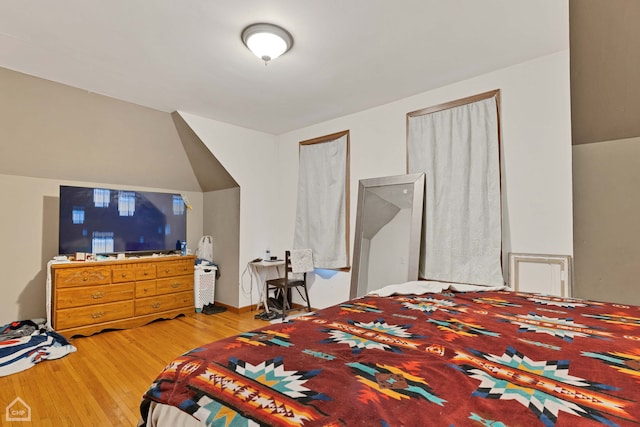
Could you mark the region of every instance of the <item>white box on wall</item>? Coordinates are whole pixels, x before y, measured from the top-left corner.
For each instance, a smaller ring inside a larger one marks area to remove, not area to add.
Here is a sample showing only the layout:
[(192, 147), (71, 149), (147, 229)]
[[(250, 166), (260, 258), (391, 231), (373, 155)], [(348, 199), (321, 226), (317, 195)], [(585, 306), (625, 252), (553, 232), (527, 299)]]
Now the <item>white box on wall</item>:
[(509, 285), (514, 291), (530, 292), (534, 292), (543, 294), (554, 295), (561, 297), (572, 297), (571, 256), (567, 255), (530, 254), (520, 253), (509, 253)]

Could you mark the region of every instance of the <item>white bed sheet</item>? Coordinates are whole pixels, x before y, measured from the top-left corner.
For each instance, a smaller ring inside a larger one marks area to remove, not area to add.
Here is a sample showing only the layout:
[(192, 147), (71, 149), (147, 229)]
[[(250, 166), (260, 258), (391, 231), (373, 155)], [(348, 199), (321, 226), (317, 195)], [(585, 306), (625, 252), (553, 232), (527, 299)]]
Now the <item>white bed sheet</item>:
[(432, 281), (410, 281), (405, 283), (388, 285), (382, 288), (368, 292), (369, 295), (385, 296), (414, 294), (419, 295), (429, 293), (440, 293), (446, 290), (461, 292), (488, 291), (494, 291), (507, 289), (507, 286), (490, 286), (474, 285), (454, 283), (448, 283)]
[[(174, 427), (178, 426), (189, 427), (199, 427), (206, 426), (206, 423), (200, 421), (188, 414), (175, 407), (163, 404), (153, 402), (150, 404), (146, 427)], [(141, 419), (140, 424), (143, 423)]]

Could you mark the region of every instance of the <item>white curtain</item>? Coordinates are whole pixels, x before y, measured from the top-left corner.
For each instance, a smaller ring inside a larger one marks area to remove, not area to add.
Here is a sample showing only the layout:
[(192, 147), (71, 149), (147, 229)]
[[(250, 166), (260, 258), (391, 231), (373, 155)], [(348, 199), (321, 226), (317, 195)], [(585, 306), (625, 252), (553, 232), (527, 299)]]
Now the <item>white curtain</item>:
[(501, 217), (500, 172), (497, 103), (495, 97), (423, 115), (409, 116), (408, 125), (408, 173), (426, 172), (426, 187), (420, 269), (420, 278), (442, 281), (492, 286), (504, 284), (501, 262)]
[(347, 154), (348, 150), (347, 134), (334, 140), (304, 145), (300, 145), (298, 185), (297, 205), (293, 249), (312, 249), (315, 268), (340, 268), (348, 266), (348, 259), (346, 237), (346, 214)]

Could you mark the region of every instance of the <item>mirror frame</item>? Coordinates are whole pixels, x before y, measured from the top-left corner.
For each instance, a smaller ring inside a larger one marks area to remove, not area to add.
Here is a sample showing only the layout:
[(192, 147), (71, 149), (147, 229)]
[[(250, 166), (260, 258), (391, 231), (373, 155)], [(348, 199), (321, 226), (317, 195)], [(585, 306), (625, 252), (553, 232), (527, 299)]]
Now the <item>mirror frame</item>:
[(417, 173), (413, 174), (365, 179), (361, 179), (359, 182), (353, 257), (351, 273), (350, 299), (366, 294), (366, 288), (359, 287), (359, 274), (363, 227), (364, 197), (368, 188), (404, 184), (413, 184), (413, 194), (410, 229), (409, 255), (407, 266), (407, 277), (406, 281), (417, 280), (419, 272), (420, 247), (421, 233), (423, 220), (422, 216), (424, 199), (425, 173)]

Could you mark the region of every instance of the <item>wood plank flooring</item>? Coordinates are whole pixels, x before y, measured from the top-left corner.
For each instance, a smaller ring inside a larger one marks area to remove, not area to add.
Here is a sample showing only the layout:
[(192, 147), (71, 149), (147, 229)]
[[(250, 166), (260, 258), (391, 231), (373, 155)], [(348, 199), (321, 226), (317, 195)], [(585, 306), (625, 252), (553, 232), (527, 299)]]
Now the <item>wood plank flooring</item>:
[[(253, 319), (255, 312), (237, 314), (228, 312), (208, 315), (194, 313), (171, 320), (159, 321), (134, 329), (105, 332), (88, 337), (80, 337), (72, 340), (78, 351), (61, 359), (43, 362), (23, 372), (0, 378), (0, 425), (20, 427), (33, 426), (135, 426), (139, 417), (139, 406), (142, 396), (153, 380), (171, 359), (191, 349), (208, 342), (267, 325), (264, 321)], [(31, 409), (31, 422), (7, 422), (5, 409), (16, 397), (20, 397)]]

